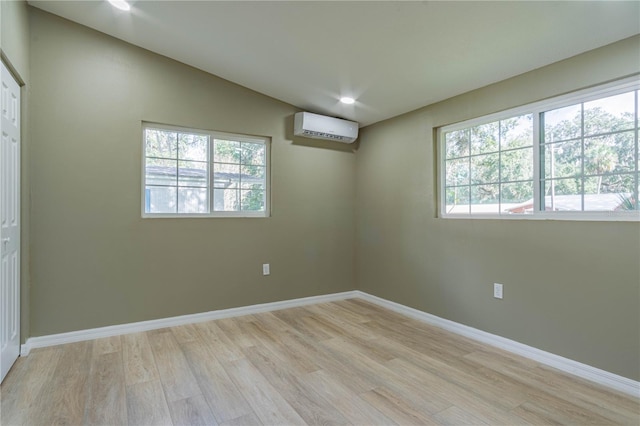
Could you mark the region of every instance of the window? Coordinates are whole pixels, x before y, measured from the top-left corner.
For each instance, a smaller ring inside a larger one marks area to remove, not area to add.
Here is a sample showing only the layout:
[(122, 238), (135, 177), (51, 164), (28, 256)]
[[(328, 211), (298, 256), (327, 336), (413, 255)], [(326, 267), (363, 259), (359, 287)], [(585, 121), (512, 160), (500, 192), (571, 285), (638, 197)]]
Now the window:
[(446, 152), (446, 212), (450, 214), (489, 213), (496, 213), (533, 198), (533, 148), (532, 115), (527, 114), (444, 133)]
[(144, 178), (143, 183), (143, 217), (203, 216), (208, 217), (264, 217), (268, 216), (269, 183), (269, 142), (268, 138), (186, 129), (155, 124), (143, 123)]
[(621, 219), (640, 220), (639, 183), (640, 154), (638, 145), (639, 97), (639, 84), (637, 79), (631, 80), (545, 101), (497, 114), (441, 128), (438, 133), (441, 163), (441, 216), (446, 217), (505, 217), (592, 219)]

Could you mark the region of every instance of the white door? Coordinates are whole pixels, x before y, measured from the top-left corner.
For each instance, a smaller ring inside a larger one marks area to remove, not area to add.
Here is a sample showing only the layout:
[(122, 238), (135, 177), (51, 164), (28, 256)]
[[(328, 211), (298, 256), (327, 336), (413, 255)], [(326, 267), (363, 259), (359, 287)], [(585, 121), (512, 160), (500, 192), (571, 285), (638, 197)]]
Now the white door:
[(2, 62), (0, 75), (1, 85), (1, 117), (0, 132), (1, 136), (0, 157), (0, 326), (0, 381), (2, 381), (19, 355), (20, 339), (20, 225), (20, 87)]

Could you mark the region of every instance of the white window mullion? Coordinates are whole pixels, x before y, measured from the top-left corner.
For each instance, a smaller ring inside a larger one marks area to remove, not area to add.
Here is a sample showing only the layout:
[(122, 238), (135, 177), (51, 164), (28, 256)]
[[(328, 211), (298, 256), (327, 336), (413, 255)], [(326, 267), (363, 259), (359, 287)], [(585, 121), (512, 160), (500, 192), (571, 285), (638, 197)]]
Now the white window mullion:
[(210, 214), (214, 211), (213, 208), (214, 184), (213, 159), (213, 138), (209, 135), (207, 135), (208, 141), (207, 147), (208, 151), (207, 156), (208, 161), (207, 168), (208, 172), (207, 179), (207, 191), (208, 209)]
[(636, 129), (634, 138), (635, 156), (634, 158), (635, 162), (635, 168), (636, 176), (633, 185), (633, 197), (632, 201), (635, 202), (635, 207), (640, 209), (640, 169), (639, 171), (640, 163), (640, 141), (637, 139), (640, 138), (640, 124), (638, 121), (638, 116), (640, 116), (640, 99), (638, 99), (640, 96), (640, 90), (635, 90), (635, 104), (636, 102), (635, 111), (636, 115), (635, 120), (635, 127)]
[(640, 209), (640, 169), (639, 171), (640, 163), (640, 140), (639, 142), (640, 134), (640, 125), (639, 121), (640, 111), (640, 90), (635, 90), (635, 138), (634, 142), (635, 152), (635, 178), (633, 192), (633, 197), (632, 201), (635, 202), (635, 207)]
[(581, 141), (581, 180), (580, 178), (581, 186), (580, 190), (581, 194), (581, 211), (585, 210), (584, 194), (585, 190), (585, 124), (584, 107), (584, 103), (581, 103), (581, 133), (580, 137)]
[(446, 157), (445, 142), (441, 128), (437, 130), (437, 139), (436, 143), (438, 148), (437, 150), (438, 162), (440, 168), (439, 170), (443, 172), (437, 174), (439, 193), (439, 217), (443, 217), (446, 213), (446, 177), (447, 173), (446, 164)]
[(468, 209), (467, 214), (471, 214), (472, 195), (471, 178), (471, 130), (467, 129), (468, 152), (468, 163), (467, 176), (468, 174), (467, 186), (468, 198), (467, 196), (468, 204)]
[(498, 188), (498, 214), (502, 214), (502, 189), (503, 185), (502, 178), (502, 119), (498, 123), (498, 183), (497, 181)]
[(541, 155), (541, 142), (542, 132), (541, 128), (540, 111), (532, 112), (533, 138), (533, 214), (541, 213), (544, 200), (544, 190), (540, 187), (545, 184), (541, 178), (543, 174), (542, 168), (544, 164), (540, 159)]
[(175, 160), (176, 170), (176, 181), (175, 183), (176, 187), (175, 212), (177, 215), (179, 211), (179, 204), (180, 198), (179, 200), (180, 194), (179, 196), (180, 191), (179, 180), (180, 171), (179, 158), (180, 154), (179, 143), (179, 137), (177, 132), (175, 133), (176, 141), (176, 156)]
[(243, 159), (243, 143), (244, 142), (240, 141), (240, 151), (239, 168), (240, 172), (238, 182), (238, 187), (236, 190), (236, 195), (238, 202), (238, 211), (242, 211), (242, 181)]

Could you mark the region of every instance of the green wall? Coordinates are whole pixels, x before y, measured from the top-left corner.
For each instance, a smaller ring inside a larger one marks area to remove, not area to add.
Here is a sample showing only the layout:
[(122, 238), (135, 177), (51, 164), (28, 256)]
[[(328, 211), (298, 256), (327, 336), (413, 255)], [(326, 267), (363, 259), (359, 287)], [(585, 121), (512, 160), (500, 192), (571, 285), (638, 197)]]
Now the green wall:
[[(36, 336), (351, 290), (354, 284), (354, 254), (355, 156), (350, 145), (336, 149), (318, 148), (292, 139), (292, 117), (296, 108), (203, 72), (36, 9), (31, 9), (32, 149), (31, 269), (32, 273), (31, 336)], [(272, 218), (141, 219), (141, 120), (197, 128), (272, 137)], [(262, 263), (271, 263), (271, 276), (262, 277)]]
[[(619, 42), (366, 128), (362, 131), (356, 166), (357, 220), (356, 265), (357, 287), (363, 291), (636, 380), (640, 379), (640, 222), (609, 222), (437, 219), (437, 167), (434, 128), (510, 108), (640, 72), (640, 36)], [(492, 297), (493, 282), (504, 283), (504, 300), (497, 300)]]
[(29, 29), (28, 6), (25, 0), (17, 0), (5, 1), (0, 1), (0, 46), (4, 57), (9, 60), (11, 66), (17, 73), (19, 78), (23, 83), (29, 81)]

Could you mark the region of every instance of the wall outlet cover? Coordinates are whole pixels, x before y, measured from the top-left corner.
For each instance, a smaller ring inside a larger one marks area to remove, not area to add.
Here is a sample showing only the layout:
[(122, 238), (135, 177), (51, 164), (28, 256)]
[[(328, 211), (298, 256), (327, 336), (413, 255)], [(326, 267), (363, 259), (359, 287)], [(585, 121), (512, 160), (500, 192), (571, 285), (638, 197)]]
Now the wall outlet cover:
[(503, 285), (498, 283), (494, 283), (494, 298), (501, 299), (503, 299)]

